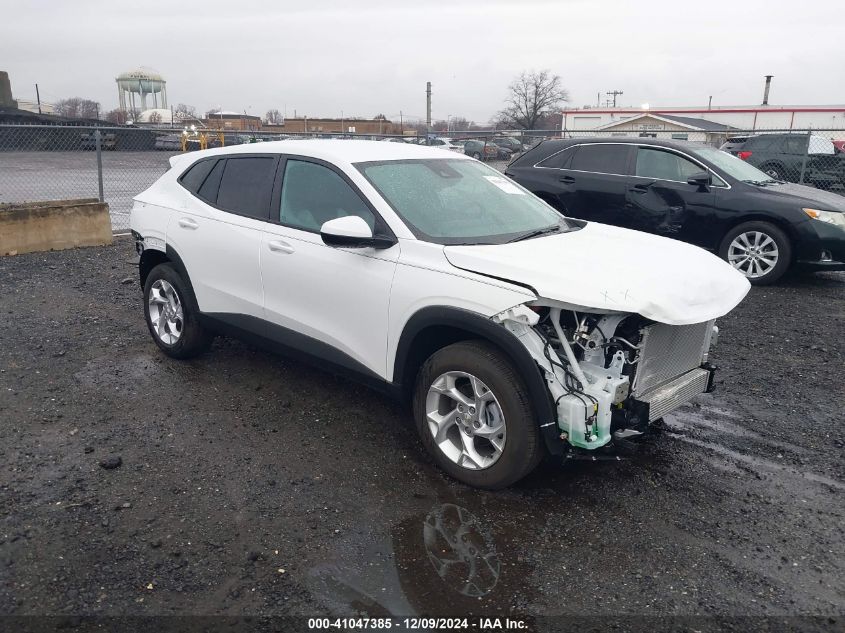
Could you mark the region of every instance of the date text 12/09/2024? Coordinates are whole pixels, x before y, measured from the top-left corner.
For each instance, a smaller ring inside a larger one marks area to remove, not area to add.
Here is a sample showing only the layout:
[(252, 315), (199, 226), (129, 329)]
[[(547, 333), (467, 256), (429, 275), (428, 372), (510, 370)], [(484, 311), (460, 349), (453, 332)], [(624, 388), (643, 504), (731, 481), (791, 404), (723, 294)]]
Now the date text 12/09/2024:
[(429, 631), (446, 630), (469, 630), (488, 631), (511, 630), (527, 630), (528, 626), (524, 620), (512, 618), (484, 617), (470, 618), (438, 618), (412, 617), (410, 618), (309, 618), (308, 623), (308, 630), (330, 630), (335, 629), (347, 631), (358, 630), (395, 630), (400, 631), (423, 630)]

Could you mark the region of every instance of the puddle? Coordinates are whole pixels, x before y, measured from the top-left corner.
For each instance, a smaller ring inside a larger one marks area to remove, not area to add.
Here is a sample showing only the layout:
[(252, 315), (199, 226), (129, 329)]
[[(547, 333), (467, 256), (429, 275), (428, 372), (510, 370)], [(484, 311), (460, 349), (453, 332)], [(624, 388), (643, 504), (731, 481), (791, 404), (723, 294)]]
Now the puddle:
[(836, 480), (822, 475), (797, 469), (763, 458), (738, 452), (721, 445), (679, 434), (670, 433), (670, 437), (707, 449), (732, 460), (753, 466), (757, 470), (777, 474), (788, 474), (809, 481), (832, 487), (839, 490), (845, 490), (845, 483)]
[(726, 434), (734, 437), (752, 440), (773, 447), (794, 453), (801, 452), (797, 446), (777, 440), (748, 428), (742, 425), (742, 419), (740, 415), (728, 409), (714, 406), (703, 405), (698, 409), (687, 407), (665, 417), (666, 429), (678, 431), (687, 431), (700, 430), (705, 433)]
[(371, 616), (460, 615), (509, 613), (514, 601), (514, 597), (526, 583), (527, 568), (517, 553), (501, 551), (492, 524), (464, 507), (453, 503), (443, 503), (433, 507), (426, 513), (416, 514), (391, 528), (387, 538), (376, 538), (362, 546), (348, 540), (335, 547), (336, 561), (313, 568), (309, 574), (312, 593), (336, 614), (365, 613)]

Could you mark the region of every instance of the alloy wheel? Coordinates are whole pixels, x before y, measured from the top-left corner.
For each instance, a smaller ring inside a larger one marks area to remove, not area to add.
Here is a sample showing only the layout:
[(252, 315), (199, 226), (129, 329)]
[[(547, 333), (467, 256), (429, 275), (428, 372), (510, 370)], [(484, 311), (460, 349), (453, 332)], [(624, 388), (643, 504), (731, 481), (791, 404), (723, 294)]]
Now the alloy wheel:
[(502, 408), (494, 393), (476, 376), (462, 371), (448, 371), (434, 380), (426, 395), (426, 414), (428, 426), (435, 443), (446, 457), (459, 466), (471, 470), (485, 469), (496, 463), (501, 456), (506, 442), (506, 424)]
[(181, 337), (184, 329), (184, 314), (182, 304), (174, 287), (167, 281), (163, 279), (158, 279), (151, 285), (148, 301), (149, 314), (155, 335), (166, 345), (175, 345)]
[(779, 249), (774, 239), (765, 233), (758, 231), (750, 231), (738, 234), (730, 244), (728, 251), (728, 261), (736, 269), (749, 278), (760, 278), (770, 273), (778, 263), (779, 255)]

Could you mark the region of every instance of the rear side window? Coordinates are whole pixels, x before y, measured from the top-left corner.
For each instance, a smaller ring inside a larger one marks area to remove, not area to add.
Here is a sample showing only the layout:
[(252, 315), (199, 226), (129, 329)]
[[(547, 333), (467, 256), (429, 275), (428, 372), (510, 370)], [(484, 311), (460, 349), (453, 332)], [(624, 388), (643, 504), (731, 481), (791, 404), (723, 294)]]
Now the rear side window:
[(539, 167), (562, 169), (569, 169), (576, 148), (569, 148), (553, 155), (539, 163)]
[(772, 143), (772, 139), (764, 136), (759, 137), (753, 137), (748, 140), (746, 144), (746, 149), (754, 149), (760, 151), (764, 150), (769, 149)]
[(213, 204), (216, 203), (217, 196), (224, 165), (226, 160), (218, 160), (198, 190), (197, 195), (204, 200)]
[(188, 169), (180, 178), (180, 184), (191, 192), (196, 194), (217, 161), (215, 160), (200, 160)]
[(626, 175), (627, 161), (629, 146), (618, 144), (594, 144), (578, 146), (569, 168), (573, 170), (620, 175)]
[(219, 188), (216, 204), (222, 209), (240, 215), (267, 220), (275, 173), (276, 158), (271, 157), (229, 157), (226, 162)]

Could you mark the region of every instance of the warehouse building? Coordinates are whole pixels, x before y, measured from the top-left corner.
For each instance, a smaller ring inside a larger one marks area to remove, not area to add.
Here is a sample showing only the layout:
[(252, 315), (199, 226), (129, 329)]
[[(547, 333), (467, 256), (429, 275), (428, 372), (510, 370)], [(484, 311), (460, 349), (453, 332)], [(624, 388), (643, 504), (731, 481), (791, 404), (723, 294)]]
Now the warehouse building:
[[(608, 129), (617, 124), (625, 122), (660, 125), (660, 118), (668, 119), (701, 120), (709, 121), (706, 125), (717, 124), (741, 130), (763, 131), (770, 130), (804, 130), (811, 128), (824, 135), (824, 130), (845, 130), (845, 105), (823, 106), (783, 106), (725, 106), (705, 108), (688, 107), (590, 108), (567, 109), (562, 112), (562, 129), (568, 131), (597, 130)], [(657, 117), (657, 122), (646, 121), (643, 117)], [(831, 137), (837, 136), (832, 132)]]

